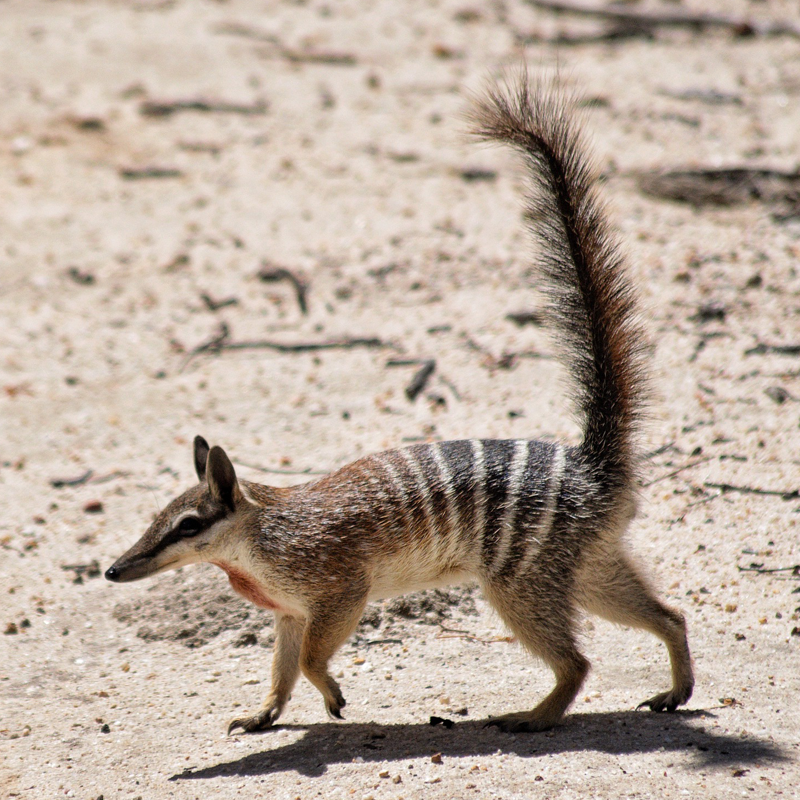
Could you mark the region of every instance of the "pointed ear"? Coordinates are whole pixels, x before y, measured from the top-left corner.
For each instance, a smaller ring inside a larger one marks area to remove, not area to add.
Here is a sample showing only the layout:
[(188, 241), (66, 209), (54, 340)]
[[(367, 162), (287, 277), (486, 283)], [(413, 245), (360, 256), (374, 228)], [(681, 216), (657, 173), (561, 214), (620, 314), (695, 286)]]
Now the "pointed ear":
[(203, 437), (198, 435), (194, 440), (194, 463), (198, 478), (200, 482), (205, 481), (206, 473), (207, 460), (210, 448), (207, 442)]
[(233, 510), (235, 506), (235, 496), (239, 494), (238, 484), (234, 468), (222, 447), (215, 446), (208, 453), (206, 476), (211, 495), (214, 499)]

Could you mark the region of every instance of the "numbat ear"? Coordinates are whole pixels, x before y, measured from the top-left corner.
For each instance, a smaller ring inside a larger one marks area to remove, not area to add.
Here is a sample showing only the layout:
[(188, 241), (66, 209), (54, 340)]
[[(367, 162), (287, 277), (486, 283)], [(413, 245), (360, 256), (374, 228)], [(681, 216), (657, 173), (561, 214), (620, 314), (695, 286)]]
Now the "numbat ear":
[(206, 476), (211, 496), (231, 510), (235, 508), (235, 494), (238, 490), (238, 484), (234, 468), (222, 447), (215, 446), (208, 453), (206, 468)]
[(194, 440), (194, 464), (198, 478), (201, 483), (205, 480), (206, 472), (207, 460), (210, 448), (207, 442), (203, 437), (198, 435)]

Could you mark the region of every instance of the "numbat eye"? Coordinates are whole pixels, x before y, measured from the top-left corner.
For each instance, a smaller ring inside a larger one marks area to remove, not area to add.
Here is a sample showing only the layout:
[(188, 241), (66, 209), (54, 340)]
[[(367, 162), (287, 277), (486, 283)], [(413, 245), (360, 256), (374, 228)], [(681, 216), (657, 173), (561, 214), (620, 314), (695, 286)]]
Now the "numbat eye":
[(188, 536), (194, 535), (200, 532), (202, 526), (200, 520), (195, 517), (186, 517), (179, 522), (178, 531), (182, 534)]

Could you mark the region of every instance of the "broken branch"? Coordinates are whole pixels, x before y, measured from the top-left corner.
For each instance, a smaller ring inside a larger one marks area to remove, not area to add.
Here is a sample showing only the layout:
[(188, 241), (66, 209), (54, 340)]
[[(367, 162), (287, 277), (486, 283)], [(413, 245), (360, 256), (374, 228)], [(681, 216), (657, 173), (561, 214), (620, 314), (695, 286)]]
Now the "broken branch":
[(759, 35), (764, 36), (787, 35), (800, 37), (800, 26), (790, 21), (757, 20), (733, 15), (686, 11), (679, 9), (670, 10), (638, 9), (618, 4), (612, 4), (604, 6), (594, 6), (562, 0), (527, 0), (528, 5), (552, 11), (599, 17), (633, 24), (644, 27), (687, 27), (696, 29), (715, 28), (727, 29), (739, 36), (748, 36)]
[(244, 462), (234, 459), (234, 463), (241, 466), (258, 471), (271, 474), (294, 475), (326, 475), (330, 472), (313, 470), (309, 467), (301, 470), (294, 470), (265, 467)]
[(718, 489), (724, 494), (728, 492), (734, 492), (766, 496), (775, 496), (780, 497), (786, 501), (800, 498), (800, 490), (795, 489), (790, 491), (761, 489), (756, 487), (742, 486), (733, 485), (725, 483), (719, 483), (705, 482), (704, 486)]
[(266, 340), (260, 340), (222, 343), (219, 350), (266, 349), (271, 349), (279, 352), (294, 353), (334, 349), (346, 349), (358, 347), (377, 348), (391, 347), (392, 345), (376, 337), (344, 337), (344, 338), (319, 342), (284, 343)]
[(293, 63), (329, 64), (343, 66), (353, 66), (357, 64), (357, 58), (350, 53), (319, 51), (308, 49), (295, 50), (284, 45), (276, 35), (249, 25), (235, 22), (225, 22), (215, 26), (214, 32), (222, 34), (239, 36), (270, 44), (270, 48), (262, 48), (265, 55), (270, 56), (275, 55)]
[(268, 283), (283, 281), (288, 281), (294, 287), (299, 307), (301, 311), (305, 316), (308, 312), (307, 297), (309, 287), (307, 282), (285, 267), (274, 265), (264, 261), (256, 276), (262, 281)]
[(789, 567), (771, 568), (765, 568), (761, 566), (752, 565), (748, 567), (744, 567), (737, 565), (737, 569), (741, 572), (747, 572), (745, 571), (755, 572), (759, 574), (765, 574), (790, 571), (793, 575), (800, 576), (800, 563)]
[(451, 629), (439, 624), (440, 632), (436, 636), (437, 639), (457, 638), (487, 644), (506, 642), (511, 643), (516, 642), (516, 637), (512, 636), (493, 637), (490, 639), (484, 639), (469, 633), (470, 632), (455, 629)]
[(128, 180), (172, 178), (182, 177), (183, 173), (180, 169), (170, 167), (150, 166), (132, 167), (121, 167), (118, 174), (123, 178)]
[(763, 343), (756, 344), (756, 346), (745, 351), (745, 355), (756, 355), (775, 354), (795, 356), (800, 355), (800, 344), (790, 345), (775, 345)]
[(93, 470), (89, 469), (86, 472), (79, 476), (74, 478), (55, 478), (50, 480), (50, 485), (54, 488), (61, 488), (77, 486), (81, 485), (89, 481), (93, 474)]
[(267, 113), (268, 105), (264, 100), (259, 100), (251, 104), (241, 104), (225, 101), (200, 98), (192, 98), (188, 99), (166, 100), (144, 100), (139, 107), (140, 115), (152, 117), (166, 117), (180, 111), (193, 111), (209, 113), (213, 112), (220, 113), (230, 113), (246, 115), (259, 115)]
[(675, 476), (686, 470), (690, 469), (700, 464), (713, 460), (715, 456), (708, 456), (686, 464), (666, 474), (641, 484), (642, 488), (646, 488), (663, 480), (665, 480)]

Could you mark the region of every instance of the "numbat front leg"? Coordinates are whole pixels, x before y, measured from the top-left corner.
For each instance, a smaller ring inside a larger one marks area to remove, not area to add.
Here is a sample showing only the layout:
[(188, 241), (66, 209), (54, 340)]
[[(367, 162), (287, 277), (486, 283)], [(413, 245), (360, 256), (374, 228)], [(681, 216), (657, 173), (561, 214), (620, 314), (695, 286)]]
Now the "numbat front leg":
[(271, 690), (258, 713), (252, 716), (232, 720), (228, 727), (228, 735), (238, 728), (246, 732), (253, 732), (271, 727), (279, 717), (289, 699), (300, 672), (299, 657), (305, 624), (305, 620), (284, 614), (276, 614), (275, 626), (276, 630), (271, 681)]

